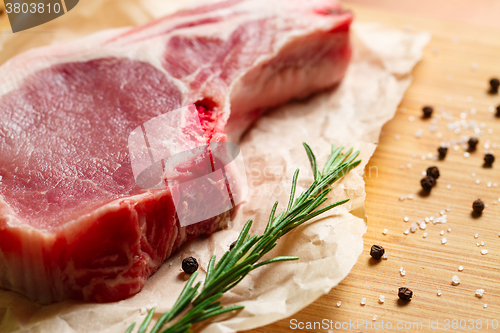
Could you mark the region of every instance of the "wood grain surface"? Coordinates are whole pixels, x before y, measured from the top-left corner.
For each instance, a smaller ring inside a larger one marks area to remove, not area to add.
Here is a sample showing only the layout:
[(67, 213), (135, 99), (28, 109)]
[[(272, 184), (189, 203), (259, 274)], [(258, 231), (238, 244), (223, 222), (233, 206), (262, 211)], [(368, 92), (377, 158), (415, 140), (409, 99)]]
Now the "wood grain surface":
[[(494, 204), (494, 200), (500, 200), (500, 188), (492, 184), (500, 184), (500, 118), (494, 118), (489, 109), (500, 104), (500, 95), (493, 96), (486, 94), (489, 79), (494, 76), (500, 77), (500, 30), (496, 29), (430, 19), (417, 18), (348, 4), (359, 21), (378, 21), (398, 28), (430, 31), (433, 37), (425, 50), (423, 59), (414, 70), (414, 81), (405, 96), (394, 119), (384, 127), (377, 150), (366, 169), (366, 209), (368, 217), (368, 231), (364, 238), (365, 243), (364, 252), (347, 278), (329, 293), (291, 317), (268, 326), (257, 329), (252, 332), (283, 332), (291, 330), (291, 319), (300, 322), (316, 322), (326, 319), (335, 323), (364, 321), (358, 328), (352, 326), (336, 331), (375, 332), (388, 330), (374, 327), (391, 322), (394, 332), (412, 332), (420, 328), (417, 323), (413, 328), (396, 327), (398, 323), (422, 322), (421, 331), (429, 331), (429, 320), (439, 323), (439, 331), (444, 331), (448, 318), (450, 331), (479, 332), (496, 331), (491, 327), (496, 323), (500, 331), (500, 204)], [(459, 121), (465, 116), (463, 124), (468, 125), (475, 120), (483, 134), (478, 136), (480, 141), (477, 151), (465, 159), (462, 147), (455, 151), (452, 146), (444, 162), (421, 157), (431, 153), (434, 157), (441, 142), (473, 135), (473, 131), (461, 127), (461, 133), (457, 134), (447, 128), (449, 122), (443, 112)], [(421, 196), (419, 183), (423, 170), (432, 165), (437, 165), (442, 173), (437, 185), (429, 196)], [(447, 224), (428, 223), (426, 229), (404, 235), (403, 230), (418, 219), (433, 216), (437, 218), (446, 207), (450, 208)], [(377, 262), (370, 261), (369, 250), (374, 243), (385, 247), (390, 259)], [(497, 158), (493, 168), (483, 168), (484, 145), (489, 141)], [(480, 218), (471, 217), (471, 205), (476, 198), (481, 198), (489, 205)], [(406, 304), (398, 303), (397, 288), (405, 285), (414, 291), (413, 300)], [(421, 108), (425, 105), (435, 106), (434, 116), (428, 120), (421, 119)], [(8, 22), (5, 13), (0, 16), (0, 29), (8, 30)], [(459, 286), (451, 286), (452, 275), (458, 275), (462, 281)], [(302, 331), (328, 333), (329, 329), (316, 327)], [(484, 288), (483, 298), (475, 297), (475, 289)], [(441, 244), (443, 230), (448, 243)], [(385, 295), (385, 303), (379, 303), (379, 295)], [(399, 275), (400, 267), (404, 268), (406, 276)], [(415, 134), (420, 129), (423, 134), (418, 139)], [(453, 319), (457, 319), (457, 329), (453, 329)], [(481, 249), (487, 249), (489, 254), (481, 255)], [(360, 305), (361, 298), (366, 298), (366, 305)], [(470, 319), (474, 320), (474, 329), (470, 329)], [(477, 243), (482, 241), (486, 244), (478, 248)], [(387, 235), (381, 234), (384, 228), (388, 229)], [(409, 216), (409, 223), (403, 220), (404, 216)], [(403, 202), (399, 199), (401, 195), (407, 197)], [(442, 290), (442, 296), (437, 296), (437, 290)], [(408, 200), (408, 194), (412, 194), (414, 199)], [(463, 272), (457, 271), (462, 264)], [(472, 107), (477, 111), (471, 115)]]
[[(391, 322), (393, 330), (399, 332), (416, 332), (418, 325), (411, 328), (413, 322), (422, 322), (422, 331), (429, 331), (429, 320), (438, 321), (439, 331), (478, 332), (500, 331), (500, 204), (494, 204), (494, 200), (500, 200), (500, 187), (493, 187), (495, 183), (500, 185), (500, 118), (494, 118), (489, 108), (500, 104), (500, 95), (487, 95), (488, 81), (492, 76), (500, 77), (500, 30), (456, 23), (404, 16), (357, 5), (349, 5), (359, 21), (378, 21), (397, 28), (430, 31), (433, 38), (425, 50), (423, 59), (413, 71), (414, 81), (405, 95), (396, 115), (383, 129), (378, 148), (365, 171), (368, 230), (364, 238), (364, 251), (348, 277), (329, 293), (291, 317), (268, 326), (257, 329), (252, 332), (280, 332), (291, 331), (291, 320), (306, 323), (326, 319), (334, 322), (365, 321), (361, 326), (332, 331), (353, 332), (384, 332), (388, 329), (376, 329), (373, 325)], [(479, 136), (478, 150), (465, 159), (463, 148), (456, 151), (451, 146), (445, 161), (422, 160), (422, 156), (435, 155), (442, 141), (474, 135), (472, 131), (462, 129), (459, 135), (447, 129), (448, 122), (439, 110), (453, 116), (453, 121), (459, 121), (461, 113), (466, 114), (465, 125), (474, 119), (479, 126), (484, 122), (484, 135)], [(422, 171), (434, 164), (442, 172), (437, 185), (427, 197), (419, 196)], [(436, 217), (449, 206), (446, 224), (428, 223), (426, 229), (405, 235), (402, 231), (419, 218)], [(497, 159), (492, 168), (483, 168), (484, 146), (489, 141), (498, 148), (493, 149)], [(369, 251), (372, 244), (384, 245), (389, 258), (378, 262), (370, 261)], [(414, 291), (413, 300), (406, 304), (398, 303), (397, 288), (405, 285)], [(488, 206), (480, 218), (471, 217), (472, 202), (480, 197)], [(426, 105), (434, 106), (435, 112), (430, 120), (423, 120), (421, 108)], [(474, 319), (474, 329), (469, 329), (470, 322), (457, 323), (457, 329), (453, 329), (453, 319)], [(451, 280), (457, 274), (461, 280), (460, 286), (452, 286)], [(475, 297), (475, 289), (484, 288), (483, 298)], [(301, 331), (309, 332), (329, 332), (318, 327)], [(447, 239), (446, 245), (441, 244), (441, 230)], [(408, 325), (408, 329), (395, 327), (398, 322)], [(437, 121), (435, 133), (430, 131), (433, 121)], [(378, 303), (379, 295), (385, 295), (385, 303)], [(404, 277), (398, 272), (402, 266), (407, 273)], [(422, 137), (416, 138), (415, 133), (422, 129)], [(497, 330), (491, 328), (494, 319), (498, 325)], [(490, 251), (485, 256), (479, 252), (483, 249)], [(361, 298), (366, 298), (366, 306), (360, 304)], [(476, 115), (469, 114), (472, 108), (476, 109)], [(482, 241), (486, 244), (478, 248), (477, 243)], [(444, 329), (448, 318), (450, 329)], [(402, 194), (407, 198), (403, 202), (399, 199)], [(388, 229), (387, 235), (381, 234), (384, 228)], [(408, 200), (408, 194), (413, 194), (413, 200)], [(437, 296), (437, 290), (442, 290), (442, 296)], [(409, 217), (409, 222), (403, 222), (405, 216)], [(458, 271), (459, 266), (463, 266), (463, 272)], [(340, 307), (335, 306), (338, 301), (342, 302)], [(423, 239), (424, 231), (429, 235)]]

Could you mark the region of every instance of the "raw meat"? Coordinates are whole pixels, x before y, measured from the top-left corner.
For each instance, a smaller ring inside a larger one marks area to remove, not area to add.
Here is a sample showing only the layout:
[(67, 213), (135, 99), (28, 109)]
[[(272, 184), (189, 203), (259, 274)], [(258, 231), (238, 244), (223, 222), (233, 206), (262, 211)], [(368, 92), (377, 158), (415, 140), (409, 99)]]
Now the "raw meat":
[[(145, 190), (137, 186), (133, 175), (127, 143), (131, 131), (153, 118), (172, 110), (192, 104), (196, 106), (202, 131), (198, 135), (186, 136), (185, 144), (190, 147), (225, 141), (237, 142), (248, 127), (266, 109), (335, 85), (344, 75), (350, 58), (349, 27), (353, 16), (332, 0), (309, 1), (287, 0), (230, 0), (179, 12), (136, 28), (105, 31), (68, 44), (35, 49), (10, 60), (0, 68), (0, 237), (0, 286), (19, 292), (38, 302), (49, 303), (69, 298), (101, 302), (121, 300), (137, 293), (162, 262), (184, 243), (202, 234), (209, 234), (225, 225), (231, 211), (188, 226), (179, 225), (170, 189)], [(184, 164), (185, 173), (195, 173), (198, 161), (191, 159)]]

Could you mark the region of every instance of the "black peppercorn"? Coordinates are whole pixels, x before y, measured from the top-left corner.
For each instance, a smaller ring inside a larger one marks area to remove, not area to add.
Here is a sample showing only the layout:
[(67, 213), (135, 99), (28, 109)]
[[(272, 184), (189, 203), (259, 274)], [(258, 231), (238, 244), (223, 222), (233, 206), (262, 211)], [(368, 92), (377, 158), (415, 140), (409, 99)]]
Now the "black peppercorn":
[(496, 78), (492, 78), (489, 83), (490, 83), (490, 89), (489, 93), (491, 94), (495, 94), (498, 93), (499, 88), (500, 84), (500, 81)]
[(186, 257), (182, 262), (182, 267), (183, 271), (187, 274), (192, 274), (197, 271), (198, 267), (198, 263), (195, 257)]
[(498, 105), (496, 109), (496, 114), (495, 115), (496, 117), (500, 117), (500, 105)]
[(427, 169), (427, 176), (429, 176), (435, 179), (438, 179), (440, 175), (438, 168), (436, 166), (432, 166)]
[(447, 154), (448, 148), (444, 147), (439, 147), (438, 149), (439, 157), (440, 159), (444, 159), (445, 158)]
[(232, 250), (236, 244), (236, 241), (235, 241), (231, 243), (229, 247), (229, 250)]
[(475, 151), (476, 149), (476, 147), (479, 141), (477, 138), (473, 137), (471, 137), (468, 142), (469, 147), (469, 151)]
[(486, 153), (484, 158), (485, 166), (491, 166), (493, 163), (495, 159), (494, 155), (490, 153), (487, 154)]
[(377, 260), (380, 260), (384, 254), (385, 253), (385, 249), (382, 246), (378, 245), (372, 245), (370, 252), (371, 257)]
[(481, 214), (485, 207), (484, 202), (480, 199), (478, 199), (474, 201), (472, 206), (473, 208), (474, 213), (479, 214)]
[(429, 106), (426, 106), (422, 108), (424, 118), (430, 118), (432, 115), (433, 111), (433, 107)]
[(401, 300), (406, 301), (410, 301), (413, 295), (413, 292), (409, 289), (405, 287), (400, 287), (398, 290), (398, 296)]
[(422, 108), (423, 113), (423, 117), (426, 118), (430, 118), (433, 112), (433, 108), (429, 106), (426, 106)]
[(433, 177), (427, 176), (423, 178), (422, 177), (421, 184), (422, 188), (427, 192), (431, 192), (430, 191), (435, 184), (435, 180)]

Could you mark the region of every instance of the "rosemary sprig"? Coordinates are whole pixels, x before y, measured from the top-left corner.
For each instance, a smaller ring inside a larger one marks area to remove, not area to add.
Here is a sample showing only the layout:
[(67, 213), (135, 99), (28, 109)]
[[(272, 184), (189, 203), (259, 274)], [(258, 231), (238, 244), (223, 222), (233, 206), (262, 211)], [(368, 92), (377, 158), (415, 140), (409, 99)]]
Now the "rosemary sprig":
[[(158, 333), (170, 322), (180, 314), (185, 311), (178, 321), (165, 329), (160, 333), (180, 333), (191, 332), (192, 325), (210, 318), (232, 311), (242, 309), (244, 306), (233, 306), (223, 307), (219, 301), (223, 294), (235, 286), (251, 271), (259, 267), (273, 263), (283, 261), (297, 260), (298, 257), (282, 256), (259, 262), (259, 260), (275, 247), (278, 239), (300, 225), (325, 212), (339, 205), (346, 203), (349, 199), (342, 200), (319, 208), (326, 200), (332, 184), (358, 165), (362, 161), (354, 159), (359, 155), (359, 150), (353, 154), (351, 149), (342, 154), (343, 147), (332, 146), (331, 154), (320, 173), (315, 155), (307, 144), (303, 143), (313, 172), (314, 180), (308, 189), (295, 199), (299, 168), (294, 173), (290, 197), (287, 209), (275, 216), (278, 205), (278, 201), (274, 204), (264, 234), (250, 236), (249, 232), (253, 223), (250, 219), (243, 228), (233, 248), (225, 253), (216, 265), (216, 255), (211, 256), (203, 286), (200, 292), (201, 281), (193, 286), (197, 275), (196, 271), (189, 279), (171, 310), (164, 313), (149, 333)], [(152, 308), (139, 328), (138, 333), (145, 333), (156, 308)], [(135, 325), (133, 322), (125, 333), (131, 333)]]

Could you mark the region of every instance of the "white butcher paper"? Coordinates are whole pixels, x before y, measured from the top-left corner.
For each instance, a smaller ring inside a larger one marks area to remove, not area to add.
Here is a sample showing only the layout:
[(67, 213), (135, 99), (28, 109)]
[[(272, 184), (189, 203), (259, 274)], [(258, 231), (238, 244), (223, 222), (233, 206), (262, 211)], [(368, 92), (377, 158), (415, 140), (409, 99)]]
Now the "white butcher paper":
[[(411, 81), (411, 70), (422, 57), (422, 51), (429, 39), (429, 34), (392, 29), (376, 23), (355, 22), (352, 26), (353, 57), (345, 77), (337, 87), (302, 101), (290, 103), (270, 111), (257, 122), (240, 143), (246, 166), (249, 189), (248, 195), (225, 230), (218, 231), (208, 238), (196, 240), (180, 249), (150, 278), (141, 292), (133, 297), (119, 302), (103, 304), (69, 301), (43, 306), (37, 304), (11, 291), (0, 290), (0, 332), (72, 332), (123, 332), (132, 321), (142, 322), (148, 310), (156, 306), (153, 322), (165, 311), (170, 309), (186, 281), (180, 268), (182, 258), (193, 256), (199, 259), (200, 265), (198, 281), (203, 279), (210, 256), (215, 253), (219, 259), (236, 238), (244, 223), (250, 218), (255, 220), (251, 233), (263, 232), (274, 200), (280, 201), (279, 209), (283, 209), (287, 203), (293, 173), (296, 168), (300, 168), (297, 196), (312, 183), (312, 175), (302, 142), (307, 142), (316, 154), (320, 167), (326, 161), (332, 143), (360, 150), (363, 163), (334, 185), (330, 201), (351, 198), (348, 203), (318, 217), (285, 236), (268, 256), (288, 255), (301, 257), (298, 261), (278, 263), (253, 271), (236, 287), (223, 297), (223, 303), (245, 305), (243, 310), (195, 327), (196, 332), (233, 332), (259, 327), (290, 316), (328, 292), (347, 276), (363, 249), (362, 237), (367, 227), (364, 205), (365, 193), (363, 177), (364, 169), (376, 146), (382, 126), (394, 116), (395, 111)], [(102, 29), (140, 24), (179, 9), (180, 5), (195, 5), (205, 1), (197, 0), (182, 1), (168, 0), (84, 0), (64, 16), (27, 32), (15, 34), (0, 34), (0, 64), (20, 52), (36, 46), (67, 41)]]

